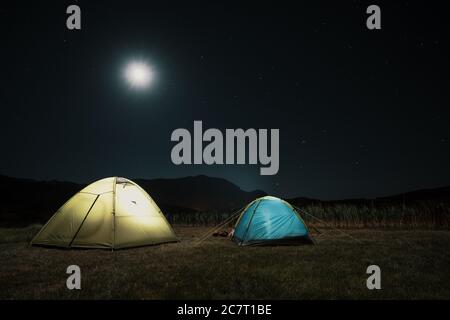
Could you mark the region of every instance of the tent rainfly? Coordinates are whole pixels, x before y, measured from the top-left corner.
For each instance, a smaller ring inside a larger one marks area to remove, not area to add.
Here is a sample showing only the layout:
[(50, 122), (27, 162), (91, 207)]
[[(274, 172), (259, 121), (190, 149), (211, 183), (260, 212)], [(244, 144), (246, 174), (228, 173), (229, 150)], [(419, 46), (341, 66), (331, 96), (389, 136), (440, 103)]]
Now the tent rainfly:
[(110, 248), (115, 249), (157, 244), (178, 241), (172, 229), (159, 208), (150, 196), (134, 182), (125, 178), (111, 177), (94, 182), (80, 191), (67, 201), (52, 217), (31, 242), (32, 245), (39, 245), (72, 248)]
[(313, 243), (309, 235), (308, 229), (297, 211), (287, 202), (278, 198), (270, 196), (267, 196), (257, 199), (250, 203), (242, 212), (236, 224), (232, 239), (240, 245), (286, 244)]

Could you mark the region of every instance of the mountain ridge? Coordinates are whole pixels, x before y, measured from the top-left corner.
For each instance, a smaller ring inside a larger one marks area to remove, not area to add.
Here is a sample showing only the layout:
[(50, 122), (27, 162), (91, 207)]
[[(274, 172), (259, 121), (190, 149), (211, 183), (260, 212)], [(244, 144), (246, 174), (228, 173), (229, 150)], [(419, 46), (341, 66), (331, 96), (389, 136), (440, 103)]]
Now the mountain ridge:
[[(223, 178), (198, 175), (178, 178), (132, 179), (149, 193), (165, 214), (192, 214), (197, 212), (218, 213), (234, 211), (255, 199), (267, 195), (263, 190), (245, 191), (235, 184)], [(45, 223), (54, 212), (74, 194), (88, 184), (54, 180), (45, 181), (23, 178), (16, 178), (0, 174), (0, 225), (24, 225), (32, 223)], [(345, 204), (358, 205), (389, 205), (393, 204), (398, 205), (413, 204), (421, 202), (431, 201), (435, 203), (450, 202), (450, 185), (444, 187), (421, 189), (398, 194), (370, 199), (360, 199), (324, 200), (302, 197), (286, 198), (287, 201), (297, 206), (302, 206), (318, 204), (323, 205)]]
[[(237, 209), (256, 198), (266, 195), (263, 190), (245, 191), (226, 179), (201, 175), (178, 178), (140, 179), (130, 179), (141, 186), (155, 201), (165, 214), (179, 213), (188, 214), (199, 212), (224, 212)], [(44, 181), (0, 175), (0, 225), (24, 225), (32, 223), (45, 223), (51, 216), (55, 212), (73, 195), (88, 184), (56, 180)]]

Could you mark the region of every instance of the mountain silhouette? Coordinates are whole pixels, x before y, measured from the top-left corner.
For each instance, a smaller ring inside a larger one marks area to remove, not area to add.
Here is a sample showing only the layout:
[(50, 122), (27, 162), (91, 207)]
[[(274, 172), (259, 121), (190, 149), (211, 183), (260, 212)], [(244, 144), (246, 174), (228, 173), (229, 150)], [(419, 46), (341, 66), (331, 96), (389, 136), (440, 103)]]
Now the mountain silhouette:
[(190, 176), (181, 178), (165, 179), (154, 179), (150, 180), (138, 179), (133, 180), (147, 191), (158, 204), (165, 205), (175, 205), (181, 207), (188, 208), (203, 212), (210, 211), (220, 211), (236, 209), (257, 198), (266, 195), (264, 191), (257, 190), (249, 192), (244, 191), (234, 184), (225, 179), (201, 175), (196, 176)]
[[(166, 215), (177, 214), (190, 214), (198, 212), (215, 213), (222, 213), (234, 211), (253, 200), (267, 194), (261, 190), (245, 191), (225, 179), (200, 175), (180, 178), (164, 179), (132, 179), (148, 192)], [(0, 175), (0, 226), (22, 226), (34, 223), (45, 223), (57, 209), (67, 201), (70, 197), (87, 185), (63, 181), (40, 181), (29, 179), (16, 178)], [(332, 205), (340, 203), (371, 206), (376, 205), (405, 205), (428, 202), (437, 203), (450, 203), (450, 186), (438, 188), (420, 190), (373, 199), (351, 199), (327, 201), (302, 197), (286, 199), (291, 203), (297, 206), (318, 205)]]
[(324, 206), (331, 205), (342, 204), (359, 206), (360, 205), (370, 206), (377, 205), (381, 206), (392, 205), (394, 206), (401, 205), (436, 204), (444, 203), (449, 204), (450, 202), (450, 186), (443, 187), (433, 188), (427, 189), (423, 189), (392, 195), (370, 199), (364, 198), (343, 199), (337, 200), (330, 200), (326, 201), (317, 199), (301, 197), (297, 197), (285, 200), (297, 206), (320, 205)]
[[(165, 179), (132, 179), (150, 194), (165, 214), (179, 213), (210, 212), (226, 212), (237, 209), (256, 198), (266, 195), (263, 191), (258, 190), (249, 192), (243, 190), (234, 184), (224, 179), (200, 175), (181, 178)], [(1, 196), (0, 209), (0, 226), (27, 225), (31, 223), (45, 223), (58, 208), (66, 202), (70, 197), (87, 185), (62, 181), (41, 181), (9, 177), (0, 175), (0, 192)]]

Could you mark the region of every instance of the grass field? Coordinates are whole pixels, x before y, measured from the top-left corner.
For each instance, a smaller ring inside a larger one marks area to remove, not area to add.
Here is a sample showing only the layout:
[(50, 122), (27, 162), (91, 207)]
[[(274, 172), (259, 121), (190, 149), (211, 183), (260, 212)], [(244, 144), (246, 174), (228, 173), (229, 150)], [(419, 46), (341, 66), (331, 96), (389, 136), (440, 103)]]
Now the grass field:
[[(190, 227), (175, 227), (176, 234), (183, 240), (179, 243), (115, 251), (99, 250), (66, 250), (29, 247), (28, 242), (40, 226), (32, 226), (22, 229), (0, 229), (0, 299), (234, 299), (450, 299), (450, 231), (414, 230), (346, 230), (353, 236), (360, 239), (361, 243), (333, 232), (317, 237), (317, 245), (281, 247), (239, 247), (226, 238), (211, 238), (196, 247), (191, 241), (209, 229)], [(372, 264), (380, 265), (382, 272), (382, 290), (367, 290), (366, 285), (366, 267)], [(72, 264), (80, 265), (82, 275), (82, 289), (70, 291), (66, 287), (66, 267)]]

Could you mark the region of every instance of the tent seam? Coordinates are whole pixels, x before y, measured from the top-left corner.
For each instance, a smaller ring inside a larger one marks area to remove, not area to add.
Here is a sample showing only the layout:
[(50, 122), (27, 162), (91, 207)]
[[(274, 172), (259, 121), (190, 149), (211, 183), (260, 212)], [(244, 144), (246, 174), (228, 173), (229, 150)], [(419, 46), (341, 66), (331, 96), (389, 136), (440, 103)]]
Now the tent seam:
[(72, 239), (68, 246), (69, 248), (73, 245), (72, 244), (78, 235), (88, 216), (95, 204), (100, 196), (101, 195), (97, 195), (97, 196), (89, 209), (86, 214), (83, 220), (75, 234)]
[(255, 207), (255, 208), (252, 213), (252, 215), (249, 220), (247, 227), (244, 234), (243, 235), (242, 243), (243, 242), (245, 242), (245, 238), (246, 236), (251, 223), (254, 215), (262, 200), (261, 198), (258, 203)]

